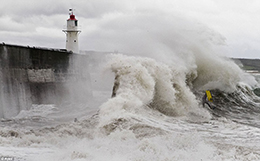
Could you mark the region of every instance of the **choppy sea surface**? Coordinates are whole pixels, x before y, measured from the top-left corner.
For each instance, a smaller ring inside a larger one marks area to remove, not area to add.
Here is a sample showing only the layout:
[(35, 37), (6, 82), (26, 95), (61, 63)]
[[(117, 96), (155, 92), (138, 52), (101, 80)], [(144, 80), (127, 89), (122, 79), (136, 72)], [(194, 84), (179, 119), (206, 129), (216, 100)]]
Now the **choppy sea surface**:
[[(93, 99), (89, 104), (43, 105), (34, 105), (28, 110), (21, 111), (16, 117), (2, 119), (0, 123), (0, 156), (6, 160), (26, 161), (57, 160), (109, 160), (113, 161), (122, 160), (136, 161), (145, 160), (192, 160), (196, 161), (207, 160), (260, 160), (260, 119), (259, 115), (260, 109), (260, 99), (252, 91), (252, 87), (239, 79), (234, 79), (234, 71), (246, 75), (239, 68), (232, 69), (232, 72), (226, 70), (223, 78), (217, 80), (223, 86), (215, 87), (210, 90), (214, 101), (209, 103), (216, 109), (212, 109), (207, 106), (203, 107), (201, 101), (205, 91), (200, 84), (199, 78), (194, 76), (199, 71), (194, 70), (195, 73), (186, 72), (180, 73), (172, 66), (161, 63), (149, 58), (137, 57), (115, 54), (110, 57), (109, 68), (118, 76), (119, 86), (115, 97), (111, 98), (112, 91), (93, 91)], [(252, 79), (250, 75), (243, 77)], [(231, 63), (229, 60), (222, 60)]]

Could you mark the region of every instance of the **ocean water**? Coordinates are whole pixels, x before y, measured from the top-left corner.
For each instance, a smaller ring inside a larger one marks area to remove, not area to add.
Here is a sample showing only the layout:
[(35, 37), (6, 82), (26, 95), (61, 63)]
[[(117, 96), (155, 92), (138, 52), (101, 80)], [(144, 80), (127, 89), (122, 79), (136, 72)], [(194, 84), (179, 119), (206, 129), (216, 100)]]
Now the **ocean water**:
[[(140, 14), (136, 17), (129, 16), (130, 21), (125, 22), (125, 17), (119, 17), (108, 23), (121, 22), (119, 26), (114, 26), (117, 36), (100, 33), (114, 38), (122, 53), (102, 56), (102, 60), (97, 69), (92, 63), (91, 74), (93, 99), (86, 104), (74, 102), (63, 105), (34, 105), (26, 110), (21, 110), (17, 116), (1, 119), (0, 126), (0, 160), (31, 161), (86, 161), (146, 161), (150, 160), (167, 161), (212, 161), (227, 160), (231, 161), (244, 160), (260, 160), (260, 119), (259, 115), (260, 109), (260, 99), (251, 90), (259, 86), (254, 77), (244, 72), (232, 61), (225, 57), (221, 45), (225, 43), (223, 37), (204, 26), (184, 18), (160, 16), (152, 16), (148, 14)], [(202, 106), (201, 101), (206, 89), (212, 92), (214, 110), (206, 106)], [(120, 34), (120, 26), (133, 26), (132, 22), (137, 26), (126, 33), (126, 37)], [(116, 96), (111, 98), (115, 75), (117, 78)], [(154, 27), (146, 32), (150, 26)]]
[[(94, 91), (93, 102), (88, 105), (84, 104), (73, 104), (60, 107), (56, 105), (33, 105), (30, 109), (21, 111), (17, 116), (1, 120), (0, 141), (0, 154), (4, 159), (21, 160), (95, 160), (136, 160), (193, 160), (197, 161), (206, 160), (260, 160), (260, 135), (259, 98), (251, 91), (252, 87), (245, 83), (247, 77), (250, 82), (254, 79), (249, 75), (242, 77), (243, 72), (235, 67), (226, 69), (225, 73), (223, 78), (218, 80), (220, 84), (226, 85), (225, 88), (212, 87), (211, 91), (213, 98), (212, 106), (217, 107), (213, 110), (201, 105), (201, 99), (204, 93), (203, 86), (201, 86), (198, 71), (180, 72), (176, 70), (175, 66), (166, 65), (151, 58), (128, 56), (121, 54), (111, 54), (108, 59), (109, 61), (106, 67), (106, 72), (108, 68), (119, 76), (119, 85), (116, 97), (111, 98), (112, 90)], [(227, 59), (221, 61), (230, 64), (237, 66)], [(107, 77), (112, 82), (114, 74)], [(214, 73), (206, 76), (214, 77)], [(239, 72), (237, 75), (231, 72)], [(239, 80), (233, 76), (239, 76)], [(208, 84), (213, 84), (209, 80)]]

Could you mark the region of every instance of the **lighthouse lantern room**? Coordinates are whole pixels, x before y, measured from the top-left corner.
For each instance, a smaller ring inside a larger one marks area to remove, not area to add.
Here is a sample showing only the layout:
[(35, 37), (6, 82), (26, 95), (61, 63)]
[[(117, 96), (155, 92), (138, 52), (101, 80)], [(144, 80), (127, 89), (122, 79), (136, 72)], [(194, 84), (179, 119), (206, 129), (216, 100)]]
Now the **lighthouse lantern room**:
[(73, 13), (73, 9), (69, 9), (69, 19), (67, 21), (67, 28), (62, 32), (65, 32), (66, 36), (66, 47), (67, 51), (72, 51), (73, 53), (77, 53), (79, 52), (78, 45), (78, 36), (81, 31), (79, 30), (78, 29), (78, 20), (76, 19), (74, 14)]

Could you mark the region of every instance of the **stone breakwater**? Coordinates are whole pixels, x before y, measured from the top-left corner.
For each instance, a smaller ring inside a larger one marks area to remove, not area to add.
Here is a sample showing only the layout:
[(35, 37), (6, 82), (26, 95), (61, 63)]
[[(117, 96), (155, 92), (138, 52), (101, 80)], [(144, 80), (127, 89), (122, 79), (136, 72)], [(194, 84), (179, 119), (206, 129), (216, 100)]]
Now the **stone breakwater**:
[(91, 98), (91, 93), (90, 78), (88, 69), (87, 56), (75, 54), (62, 49), (53, 49), (33, 47), (18, 46), (16, 45), (0, 44), (0, 118), (8, 118), (17, 115), (21, 110), (25, 110), (31, 107), (32, 104), (61, 104), (67, 101), (87, 101), (86, 98)]

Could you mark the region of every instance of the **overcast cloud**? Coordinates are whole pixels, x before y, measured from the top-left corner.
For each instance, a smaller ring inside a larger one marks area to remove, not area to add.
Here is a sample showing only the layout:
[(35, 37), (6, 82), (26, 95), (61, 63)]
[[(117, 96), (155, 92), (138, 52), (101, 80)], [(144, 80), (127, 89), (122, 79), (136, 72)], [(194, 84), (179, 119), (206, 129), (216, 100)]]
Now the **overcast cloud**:
[(202, 42), (206, 39), (213, 44), (225, 46), (225, 51), (224, 55), (230, 57), (243, 57), (260, 58), (260, 46), (258, 45), (260, 41), (260, 1), (256, 0), (197, 0), (195, 1), (189, 0), (105, 0), (22, 0), (1, 0), (0, 11), (0, 42), (12, 44), (35, 46), (58, 48), (65, 48), (65, 35), (61, 30), (65, 27), (69, 8), (75, 8), (75, 13), (82, 31), (79, 38), (81, 50), (114, 51), (133, 53), (142, 53), (154, 51), (159, 52), (170, 50), (165, 45), (171, 46), (172, 50), (180, 50), (177, 45), (189, 43)]

